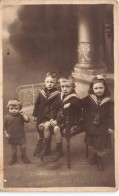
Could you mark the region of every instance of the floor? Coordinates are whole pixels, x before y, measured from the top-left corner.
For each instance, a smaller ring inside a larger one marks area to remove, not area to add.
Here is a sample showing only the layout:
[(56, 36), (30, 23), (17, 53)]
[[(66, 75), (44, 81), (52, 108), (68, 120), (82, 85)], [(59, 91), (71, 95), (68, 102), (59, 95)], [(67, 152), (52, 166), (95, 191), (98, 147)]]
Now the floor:
[[(58, 162), (54, 163), (50, 160), (54, 156), (55, 150), (55, 138), (53, 135), (52, 144), (52, 152), (51, 156), (45, 157), (43, 164), (39, 158), (33, 156), (33, 152), (37, 141), (37, 135), (35, 125), (30, 123), (25, 126), (27, 143), (27, 155), (31, 161), (31, 164), (27, 165), (22, 162), (19, 147), (18, 150), (18, 159), (17, 163), (11, 166), (8, 165), (8, 162), (11, 157), (11, 149), (5, 137), (4, 142), (4, 187), (8, 188), (17, 187), (21, 187), (23, 188), (28, 187), (32, 188), (49, 187), (115, 187), (114, 162), (114, 156), (113, 149), (106, 151), (103, 161), (104, 161), (104, 165), (105, 171), (98, 171), (96, 165), (89, 165), (88, 160), (85, 155), (84, 133), (78, 134), (80, 135), (74, 136), (71, 140), (71, 169), (67, 169), (66, 148), (66, 141), (64, 137), (63, 140), (64, 155)], [(90, 150), (89, 153), (90, 156)], [(113, 142), (113, 137), (112, 140)]]

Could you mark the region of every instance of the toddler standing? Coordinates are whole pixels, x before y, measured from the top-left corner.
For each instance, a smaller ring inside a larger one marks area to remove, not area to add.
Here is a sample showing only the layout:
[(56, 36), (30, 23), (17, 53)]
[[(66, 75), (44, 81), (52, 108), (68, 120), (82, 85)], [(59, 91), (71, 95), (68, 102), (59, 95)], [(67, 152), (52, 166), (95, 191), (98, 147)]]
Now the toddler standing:
[(27, 115), (22, 111), (21, 112), (22, 106), (21, 102), (17, 99), (14, 99), (9, 101), (7, 107), (9, 111), (9, 114), (6, 115), (4, 121), (4, 132), (6, 136), (8, 139), (9, 144), (11, 144), (12, 152), (12, 158), (8, 164), (11, 165), (16, 163), (17, 161), (17, 147), (19, 144), (21, 151), (21, 157), (23, 161), (27, 164), (31, 163), (30, 162), (28, 158), (26, 156), (26, 147), (25, 142), (26, 144), (25, 135), (24, 126), (24, 122), (27, 123), (29, 122), (29, 119)]

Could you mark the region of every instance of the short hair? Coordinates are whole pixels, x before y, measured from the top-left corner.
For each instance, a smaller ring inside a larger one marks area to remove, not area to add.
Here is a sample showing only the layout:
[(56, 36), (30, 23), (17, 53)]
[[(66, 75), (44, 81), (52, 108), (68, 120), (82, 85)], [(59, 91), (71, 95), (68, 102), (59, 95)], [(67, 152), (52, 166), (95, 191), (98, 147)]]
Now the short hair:
[(102, 83), (105, 87), (104, 97), (109, 96), (110, 96), (110, 92), (108, 88), (108, 86), (103, 76), (102, 75), (98, 75), (94, 77), (91, 82), (90, 85), (89, 89), (88, 94), (94, 94), (93, 87), (94, 84), (98, 83)]
[(22, 103), (16, 98), (13, 99), (8, 101), (7, 107), (9, 110), (9, 106), (13, 106), (14, 107), (19, 106), (20, 111), (22, 108)]
[(72, 76), (69, 76), (65, 77), (61, 77), (59, 80), (60, 85), (61, 87), (61, 83), (70, 82), (74, 89), (75, 87), (75, 82)]
[(57, 73), (53, 72), (50, 72), (46, 73), (45, 79), (50, 76), (52, 76), (50, 77), (57, 80)]

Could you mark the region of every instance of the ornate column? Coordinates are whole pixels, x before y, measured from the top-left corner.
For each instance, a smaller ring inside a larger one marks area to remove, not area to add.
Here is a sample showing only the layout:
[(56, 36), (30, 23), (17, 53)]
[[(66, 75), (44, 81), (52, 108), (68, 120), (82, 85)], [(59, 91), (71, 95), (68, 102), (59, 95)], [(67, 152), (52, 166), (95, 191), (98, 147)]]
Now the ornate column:
[(83, 5), (78, 9), (77, 13), (78, 17), (78, 46), (77, 50), (78, 54), (78, 61), (74, 68), (74, 73), (73, 71), (72, 75), (77, 81), (78, 79), (78, 84), (77, 86), (80, 92), (82, 88), (82, 97), (83, 95), (84, 88), (83, 84), (85, 84), (85, 91), (88, 91), (89, 82), (91, 81), (94, 76), (95, 75), (99, 74), (106, 73), (107, 69), (106, 65), (104, 63), (104, 30), (105, 32), (104, 25), (104, 10), (105, 6), (97, 5), (87, 6), (89, 5)]
[(114, 58), (113, 53), (114, 49), (113, 42), (113, 12), (112, 5), (107, 5), (106, 7), (105, 22), (105, 35), (104, 33), (105, 37), (105, 62), (108, 66), (108, 70), (113, 73), (114, 71)]

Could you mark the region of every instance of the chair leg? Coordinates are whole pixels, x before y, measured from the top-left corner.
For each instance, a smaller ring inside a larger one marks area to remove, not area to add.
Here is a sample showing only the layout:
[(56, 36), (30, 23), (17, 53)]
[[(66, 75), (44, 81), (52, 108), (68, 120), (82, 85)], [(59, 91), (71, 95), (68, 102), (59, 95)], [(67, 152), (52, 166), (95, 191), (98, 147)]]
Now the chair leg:
[(86, 143), (86, 158), (88, 158), (88, 145)]

